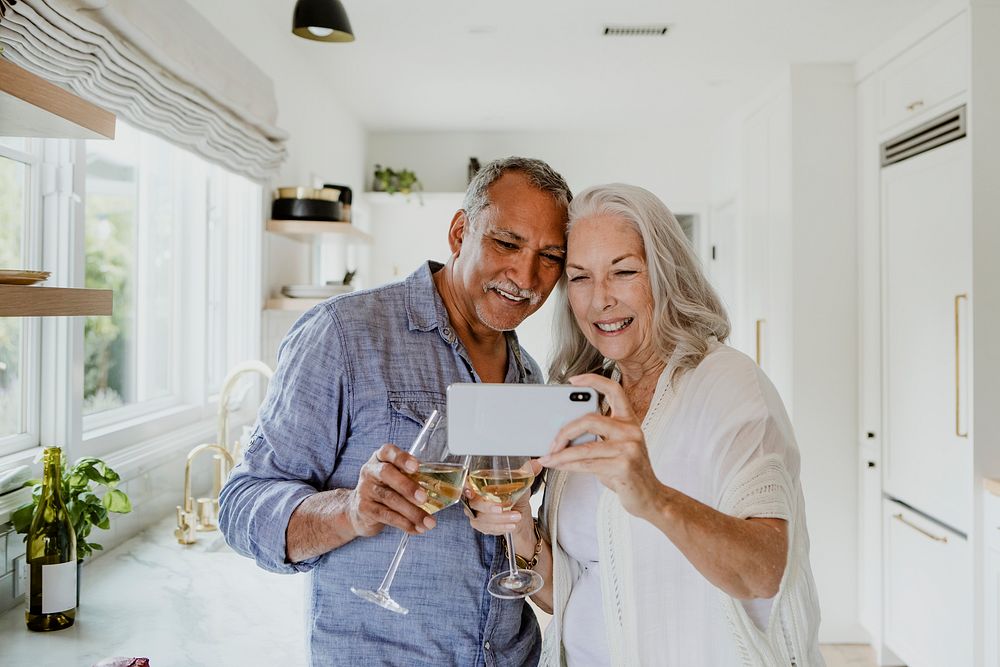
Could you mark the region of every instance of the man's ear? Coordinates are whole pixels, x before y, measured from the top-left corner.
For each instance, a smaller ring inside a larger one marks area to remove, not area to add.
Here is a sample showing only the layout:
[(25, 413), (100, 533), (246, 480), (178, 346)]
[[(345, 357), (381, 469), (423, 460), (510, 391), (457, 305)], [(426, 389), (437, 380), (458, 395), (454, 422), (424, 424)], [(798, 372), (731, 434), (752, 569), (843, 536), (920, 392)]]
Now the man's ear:
[(455, 213), (449, 227), (448, 240), (450, 249), (453, 255), (457, 257), (459, 254), (469, 227), (469, 221), (465, 211), (462, 208)]

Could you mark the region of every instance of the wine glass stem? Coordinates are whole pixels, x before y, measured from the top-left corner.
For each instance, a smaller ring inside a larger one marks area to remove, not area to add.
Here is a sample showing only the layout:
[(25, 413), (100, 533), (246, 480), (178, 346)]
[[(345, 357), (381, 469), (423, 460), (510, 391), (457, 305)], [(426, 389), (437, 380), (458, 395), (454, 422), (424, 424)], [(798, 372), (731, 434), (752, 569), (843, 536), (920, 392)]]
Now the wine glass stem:
[(410, 536), (409, 533), (404, 533), (400, 541), (392, 561), (378, 590), (381, 593), (388, 595), (389, 590), (397, 571), (404, 553)]
[(514, 554), (514, 543), (512, 533), (509, 532), (505, 534), (507, 550), (507, 554), (510, 568), (510, 575), (518, 575), (518, 570)]

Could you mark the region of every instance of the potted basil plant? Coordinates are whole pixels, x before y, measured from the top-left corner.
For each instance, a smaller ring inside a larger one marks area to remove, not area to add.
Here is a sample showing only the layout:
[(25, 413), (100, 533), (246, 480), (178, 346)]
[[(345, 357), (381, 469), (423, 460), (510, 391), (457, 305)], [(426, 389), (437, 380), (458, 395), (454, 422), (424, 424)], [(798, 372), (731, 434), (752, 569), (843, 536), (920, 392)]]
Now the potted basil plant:
[[(105, 529), (110, 529), (109, 512), (124, 514), (132, 510), (131, 502), (125, 492), (116, 488), (121, 477), (102, 460), (94, 457), (83, 457), (71, 466), (64, 465), (61, 480), (61, 493), (76, 534), (78, 569), (86, 557), (103, 548), (99, 543), (87, 541), (94, 527)], [(33, 486), (32, 499), (11, 513), (11, 521), (16, 532), (27, 536), (35, 510), (40, 499), (42, 486), (40, 479), (26, 480), (22, 488)], [(104, 496), (98, 496), (96, 491), (104, 489)], [(79, 575), (77, 599), (79, 606)]]

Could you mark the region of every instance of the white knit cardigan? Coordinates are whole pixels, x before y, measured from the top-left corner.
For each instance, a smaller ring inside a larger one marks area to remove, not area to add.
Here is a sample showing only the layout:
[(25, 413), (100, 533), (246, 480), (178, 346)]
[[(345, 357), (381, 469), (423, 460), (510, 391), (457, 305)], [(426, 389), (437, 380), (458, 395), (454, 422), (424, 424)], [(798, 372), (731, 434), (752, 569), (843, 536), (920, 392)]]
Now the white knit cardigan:
[[(818, 649), (819, 607), (809, 563), (809, 545), (802, 494), (798, 479), (798, 452), (788, 417), (773, 386), (751, 359), (727, 346), (714, 344), (700, 365), (682, 375), (675, 385), (669, 381), (673, 367), (670, 363), (662, 374), (642, 426), (654, 471), (660, 480), (733, 517), (778, 517), (788, 521), (789, 552), (779, 591), (771, 603), (766, 630), (759, 630), (742, 602), (730, 597), (701, 578), (693, 585), (707, 587), (702, 613), (675, 605), (676, 577), (686, 575), (689, 589), (694, 575), (677, 573), (691, 566), (661, 532), (626, 512), (613, 492), (604, 488), (598, 504), (597, 522), (605, 625), (612, 664), (617, 667), (715, 665), (731, 667), (734, 654), (742, 665), (813, 667), (825, 665)], [(546, 631), (540, 665), (554, 667), (566, 664), (561, 640), (562, 618), (578, 566), (558, 545), (558, 511), (567, 475), (549, 470), (539, 526), (552, 544), (554, 617)], [(683, 630), (684, 622), (696, 624), (694, 633)], [(696, 620), (691, 622), (682, 616), (690, 612)], [(693, 607), (704, 601), (695, 594)], [(716, 645), (729, 642), (721, 653)]]

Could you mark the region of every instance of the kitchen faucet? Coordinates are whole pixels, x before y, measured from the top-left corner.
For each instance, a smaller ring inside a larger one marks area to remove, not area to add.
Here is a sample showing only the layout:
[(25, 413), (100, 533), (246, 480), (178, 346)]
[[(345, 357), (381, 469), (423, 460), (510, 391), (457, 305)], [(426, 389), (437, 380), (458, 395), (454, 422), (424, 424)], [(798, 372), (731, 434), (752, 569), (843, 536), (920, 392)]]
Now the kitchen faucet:
[[(256, 372), (270, 380), (274, 372), (262, 361), (250, 360), (236, 365), (224, 379), (219, 398), (217, 439), (215, 443), (200, 444), (189, 452), (186, 459), (183, 495), (183, 505), (176, 506), (177, 520), (175, 536), (180, 544), (193, 544), (197, 540), (195, 531), (211, 531), (217, 529), (217, 521), (221, 488), (230, 471), (241, 457), (240, 444), (238, 439), (229, 444), (229, 429), (228, 422), (230, 393), (236, 385), (236, 380), (245, 373)], [(206, 451), (215, 451), (213, 458), (215, 466), (212, 493), (207, 497), (197, 498), (197, 512), (191, 490), (191, 464), (197, 456)]]

